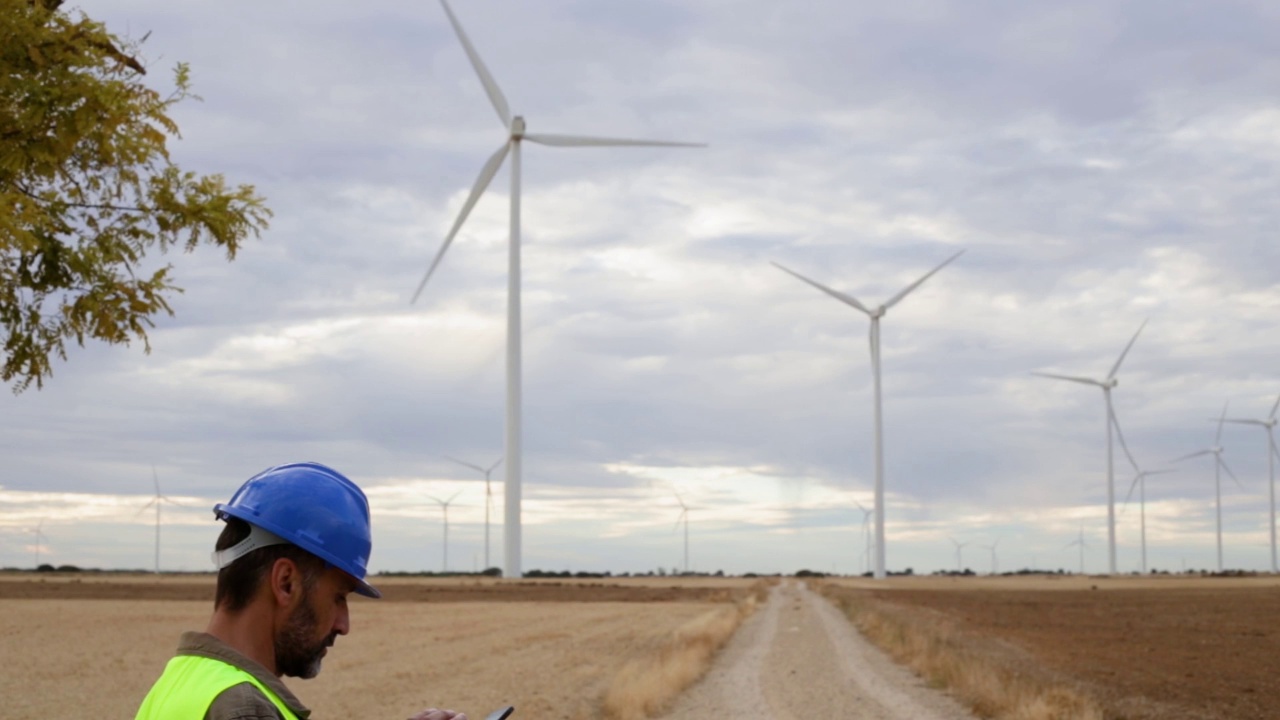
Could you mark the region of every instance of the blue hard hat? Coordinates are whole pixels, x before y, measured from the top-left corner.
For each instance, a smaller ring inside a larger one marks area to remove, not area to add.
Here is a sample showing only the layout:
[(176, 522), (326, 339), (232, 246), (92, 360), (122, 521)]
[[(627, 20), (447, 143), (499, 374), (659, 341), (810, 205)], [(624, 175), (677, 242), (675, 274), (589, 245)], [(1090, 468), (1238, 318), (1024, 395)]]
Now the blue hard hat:
[(281, 465), (269, 468), (247, 480), (226, 503), (218, 503), (213, 510), (219, 518), (235, 517), (269, 532), (305, 550), (351, 576), (360, 584), (355, 592), (376, 599), (382, 594), (364, 580), (371, 548), (370, 512), (366, 497), (359, 487), (340, 473), (319, 463), (308, 462)]

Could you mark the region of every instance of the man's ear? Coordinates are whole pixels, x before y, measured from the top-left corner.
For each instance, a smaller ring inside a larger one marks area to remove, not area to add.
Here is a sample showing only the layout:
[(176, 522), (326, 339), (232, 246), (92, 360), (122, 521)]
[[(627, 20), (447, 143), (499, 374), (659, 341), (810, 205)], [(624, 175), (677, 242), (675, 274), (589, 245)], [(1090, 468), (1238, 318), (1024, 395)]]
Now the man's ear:
[(291, 607), (304, 593), (302, 573), (294, 561), (284, 557), (276, 559), (270, 569), (268, 586), (272, 594), (273, 599), (278, 606)]

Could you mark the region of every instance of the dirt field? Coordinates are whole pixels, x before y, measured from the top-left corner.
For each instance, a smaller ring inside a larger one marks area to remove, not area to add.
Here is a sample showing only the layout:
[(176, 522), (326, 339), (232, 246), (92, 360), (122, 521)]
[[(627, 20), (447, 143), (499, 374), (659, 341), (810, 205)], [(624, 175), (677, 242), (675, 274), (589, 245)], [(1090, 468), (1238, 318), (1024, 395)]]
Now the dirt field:
[[(382, 582), (393, 602), (360, 601), (352, 607), (352, 634), (338, 640), (319, 679), (288, 683), (320, 718), (361, 716), (399, 718), (430, 705), (453, 707), (480, 718), (502, 704), (516, 704), (519, 718), (596, 718), (602, 690), (627, 660), (649, 653), (681, 626), (721, 606), (742, 581), (687, 588), (640, 581), (631, 586), (598, 584), (466, 582), (455, 581)], [(181, 630), (205, 628), (212, 598), (211, 578), (85, 578), (6, 578), (0, 582), (0, 652), (8, 661), (0, 682), (4, 719), (46, 718), (62, 715), (67, 707), (90, 708), (96, 717), (130, 717), (172, 652)]]
[(1112, 718), (1280, 718), (1280, 580), (1269, 578), (1121, 579), (928, 579), (891, 583), (889, 587), (847, 582), (843, 586), (864, 588), (879, 600), (921, 608), (952, 618), (960, 628), (984, 639), (1006, 642), (1032, 662), (1081, 683), (1098, 697)]

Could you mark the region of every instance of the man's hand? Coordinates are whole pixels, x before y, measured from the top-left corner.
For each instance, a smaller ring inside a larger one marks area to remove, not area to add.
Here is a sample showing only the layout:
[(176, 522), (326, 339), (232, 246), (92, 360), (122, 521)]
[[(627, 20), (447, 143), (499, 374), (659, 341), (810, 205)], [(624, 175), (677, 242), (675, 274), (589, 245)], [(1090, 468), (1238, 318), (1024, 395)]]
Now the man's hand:
[(467, 716), (463, 713), (459, 713), (451, 710), (443, 709), (430, 708), (411, 717), (407, 720), (467, 720)]

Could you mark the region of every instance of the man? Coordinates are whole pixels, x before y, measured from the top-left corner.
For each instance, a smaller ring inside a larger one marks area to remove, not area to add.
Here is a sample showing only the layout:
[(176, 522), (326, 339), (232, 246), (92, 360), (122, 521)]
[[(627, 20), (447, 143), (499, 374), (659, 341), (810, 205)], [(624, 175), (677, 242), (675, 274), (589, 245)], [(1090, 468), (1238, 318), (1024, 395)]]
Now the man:
[[(331, 468), (315, 463), (299, 463), (273, 467), (247, 480), (227, 503), (215, 505), (214, 513), (227, 523), (215, 545), (214, 560), (218, 570), (214, 612), (205, 633), (184, 632), (176, 654), (142, 703), (136, 720), (306, 720), (310, 713), (279, 679), (283, 676), (315, 678), (329, 647), (350, 629), (347, 596), (353, 592), (377, 599), (381, 594), (364, 579), (371, 547), (370, 515), (366, 496), (353, 482)], [(410, 720), (467, 720), (464, 714), (431, 708), (416, 715)]]

